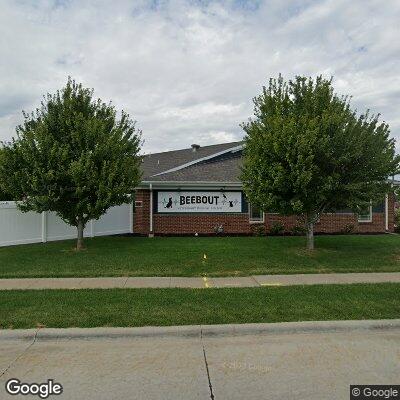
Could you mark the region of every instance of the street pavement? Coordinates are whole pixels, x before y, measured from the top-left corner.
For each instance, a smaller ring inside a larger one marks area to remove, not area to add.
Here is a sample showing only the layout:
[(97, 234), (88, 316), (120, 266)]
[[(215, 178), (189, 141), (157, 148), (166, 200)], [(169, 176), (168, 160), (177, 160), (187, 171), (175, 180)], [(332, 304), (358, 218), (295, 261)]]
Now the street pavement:
[(306, 400), (337, 399), (349, 399), (349, 384), (400, 384), (400, 320), (394, 322), (346, 322), (267, 324), (256, 324), (239, 326), (150, 328), (71, 330), (41, 330), (35, 338), (33, 331), (23, 331), (14, 336), (15, 331), (0, 331), (0, 399), (34, 398), (30, 396), (10, 396), (5, 391), (5, 382), (12, 377), (28, 383), (39, 383), (51, 378), (64, 386), (62, 395), (49, 397), (56, 399), (161, 399), (216, 399), (237, 400), (248, 399), (302, 399)]
[(110, 288), (196, 288), (249, 287), (303, 285), (324, 284), (380, 283), (387, 282), (400, 283), (400, 272), (384, 272), (380, 273), (345, 273), (311, 274), (273, 275), (257, 275), (244, 277), (127, 277), (61, 278), (34, 278), (0, 279), (0, 290), (52, 289), (92, 289), (97, 288), (101, 289)]

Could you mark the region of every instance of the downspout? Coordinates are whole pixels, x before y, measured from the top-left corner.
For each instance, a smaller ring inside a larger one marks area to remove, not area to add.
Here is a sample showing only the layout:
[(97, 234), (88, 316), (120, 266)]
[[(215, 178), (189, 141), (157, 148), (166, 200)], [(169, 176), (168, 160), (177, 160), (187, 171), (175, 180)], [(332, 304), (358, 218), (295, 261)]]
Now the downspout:
[(129, 213), (130, 229), (130, 233), (133, 234), (134, 232), (134, 221), (133, 202), (134, 200), (132, 194), (130, 198), (129, 209)]
[(385, 230), (388, 231), (389, 231), (389, 207), (388, 194), (386, 194), (385, 197)]
[(150, 219), (149, 224), (150, 228), (149, 237), (154, 237), (153, 228), (153, 192), (152, 183), (149, 184), (150, 194)]

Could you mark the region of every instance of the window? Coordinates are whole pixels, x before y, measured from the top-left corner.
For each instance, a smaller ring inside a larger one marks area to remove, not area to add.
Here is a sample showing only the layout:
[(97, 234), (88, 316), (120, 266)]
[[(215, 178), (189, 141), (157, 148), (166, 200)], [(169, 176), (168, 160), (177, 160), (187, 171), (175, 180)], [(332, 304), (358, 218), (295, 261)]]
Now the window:
[(142, 206), (142, 201), (135, 201), (135, 208), (143, 207)]
[(256, 205), (253, 205), (249, 204), (249, 222), (254, 223), (260, 223), (264, 222), (264, 214), (260, 207)]
[(366, 207), (365, 208), (360, 210), (360, 211), (358, 214), (358, 222), (362, 223), (365, 222), (372, 222), (372, 205)]

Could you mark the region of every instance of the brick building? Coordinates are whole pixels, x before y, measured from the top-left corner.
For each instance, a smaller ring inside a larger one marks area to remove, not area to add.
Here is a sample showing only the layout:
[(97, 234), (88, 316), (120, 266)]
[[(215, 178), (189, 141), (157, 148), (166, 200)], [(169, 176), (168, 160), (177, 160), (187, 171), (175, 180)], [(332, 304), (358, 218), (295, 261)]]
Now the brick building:
[[(293, 233), (301, 227), (301, 222), (296, 216), (284, 216), (273, 213), (263, 213), (256, 207), (249, 204), (242, 190), (242, 185), (239, 178), (242, 155), (242, 142), (235, 142), (202, 147), (195, 145), (188, 149), (145, 155), (143, 162), (143, 181), (136, 191), (133, 233), (144, 235), (205, 235), (218, 233), (247, 235), (259, 232), (268, 233), (279, 225), (287, 233)], [(324, 213), (315, 227), (315, 233), (377, 233), (392, 232), (394, 228), (394, 195), (389, 193), (381, 204), (370, 208), (361, 216), (346, 210), (334, 213)]]

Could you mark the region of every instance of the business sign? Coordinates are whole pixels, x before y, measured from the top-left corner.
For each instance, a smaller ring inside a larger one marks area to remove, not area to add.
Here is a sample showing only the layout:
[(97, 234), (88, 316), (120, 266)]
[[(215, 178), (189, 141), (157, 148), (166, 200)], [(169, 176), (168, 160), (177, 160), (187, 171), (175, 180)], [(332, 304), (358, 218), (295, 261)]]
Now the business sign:
[(159, 191), (157, 194), (157, 212), (162, 213), (238, 213), (242, 212), (242, 193), (230, 191), (225, 192), (221, 191), (187, 191), (175, 192)]

